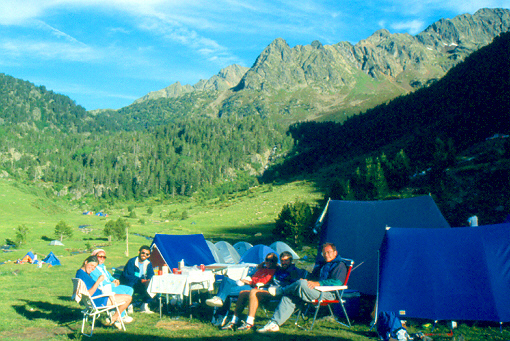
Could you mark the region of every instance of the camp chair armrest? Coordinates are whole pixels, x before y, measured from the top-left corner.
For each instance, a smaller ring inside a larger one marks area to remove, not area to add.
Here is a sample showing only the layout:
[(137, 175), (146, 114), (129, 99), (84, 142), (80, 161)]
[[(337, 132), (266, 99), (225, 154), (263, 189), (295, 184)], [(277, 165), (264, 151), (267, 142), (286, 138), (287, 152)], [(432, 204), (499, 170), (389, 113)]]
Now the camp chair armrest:
[(318, 286), (314, 288), (317, 290), (323, 292), (327, 292), (339, 290), (344, 290), (348, 288), (346, 285), (341, 285), (343, 286)]
[(101, 298), (105, 297), (109, 297), (111, 298), (115, 296), (115, 293), (111, 292), (113, 293), (109, 293), (95, 296), (90, 297), (93, 299)]

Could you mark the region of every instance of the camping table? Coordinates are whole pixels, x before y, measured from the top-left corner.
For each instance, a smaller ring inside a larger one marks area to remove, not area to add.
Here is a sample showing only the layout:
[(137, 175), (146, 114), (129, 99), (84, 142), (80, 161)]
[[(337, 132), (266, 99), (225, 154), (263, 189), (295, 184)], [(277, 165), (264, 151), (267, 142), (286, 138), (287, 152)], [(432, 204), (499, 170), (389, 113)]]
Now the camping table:
[[(168, 303), (168, 296), (169, 294), (189, 297), (189, 306), (192, 307), (192, 290), (203, 290), (212, 291), (214, 288), (214, 284), (215, 278), (213, 272), (209, 270), (203, 271), (190, 268), (184, 268), (181, 274), (169, 274), (153, 276), (147, 289), (148, 293), (153, 297), (157, 294), (167, 294), (167, 305)], [(162, 303), (160, 297), (160, 318), (162, 315)]]

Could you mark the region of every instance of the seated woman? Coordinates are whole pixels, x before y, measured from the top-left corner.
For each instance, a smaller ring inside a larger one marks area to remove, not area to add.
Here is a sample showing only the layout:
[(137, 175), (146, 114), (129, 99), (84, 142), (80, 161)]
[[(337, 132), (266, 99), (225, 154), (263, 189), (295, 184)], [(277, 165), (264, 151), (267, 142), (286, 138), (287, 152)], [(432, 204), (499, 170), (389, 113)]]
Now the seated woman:
[[(107, 297), (103, 297), (94, 299), (93, 297), (98, 296), (103, 294), (99, 287), (99, 286), (104, 280), (105, 276), (101, 275), (95, 282), (90, 275), (92, 273), (99, 263), (97, 256), (89, 256), (83, 263), (80, 269), (76, 273), (75, 277), (81, 279), (85, 285), (96, 306), (103, 306), (107, 305), (109, 298)], [(121, 313), (128, 307), (131, 302), (132, 298), (130, 295), (122, 294), (115, 294), (115, 300), (119, 302), (125, 302), (118, 308)], [(120, 316), (116, 310), (107, 325), (112, 325), (119, 329), (122, 329), (122, 325), (119, 321)]]
[[(225, 323), (225, 319), (228, 314), (228, 311), (230, 304), (229, 296), (235, 295), (239, 295), (244, 291), (249, 292), (252, 288), (256, 288), (260, 284), (265, 285), (270, 282), (276, 270), (278, 262), (278, 256), (274, 253), (267, 254), (264, 262), (258, 265), (257, 270), (251, 279), (243, 279), (238, 283), (232, 279), (224, 278), (216, 296), (205, 301), (207, 305), (215, 307), (223, 307), (216, 312), (213, 324), (220, 326)], [(237, 318), (234, 314), (233, 320), (222, 329), (234, 329), (238, 322)]]
[[(104, 279), (99, 288), (103, 291), (106, 286), (110, 287), (112, 292), (119, 294), (125, 294), (131, 296), (133, 295), (133, 288), (125, 285), (121, 285), (119, 280), (114, 278), (106, 268), (104, 264), (106, 259), (106, 252), (102, 249), (97, 249), (92, 252), (91, 256), (96, 256), (98, 259), (98, 265), (90, 275), (93, 280), (97, 281), (100, 276), (104, 274)], [(125, 310), (122, 314), (122, 316), (124, 323), (129, 323), (133, 321), (132, 317), (128, 316)]]

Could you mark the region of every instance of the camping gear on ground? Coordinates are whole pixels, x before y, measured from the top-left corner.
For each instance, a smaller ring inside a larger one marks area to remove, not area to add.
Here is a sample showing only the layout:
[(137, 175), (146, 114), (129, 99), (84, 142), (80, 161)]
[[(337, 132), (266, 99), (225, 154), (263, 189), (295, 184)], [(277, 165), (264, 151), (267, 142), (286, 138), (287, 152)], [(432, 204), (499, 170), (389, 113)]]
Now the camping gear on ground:
[(64, 246), (64, 245), (61, 241), (57, 240), (53, 240), (47, 245), (54, 246)]
[(393, 311), (405, 318), (418, 318), (453, 321), (466, 320), (504, 322), (510, 322), (510, 223), (484, 226), (443, 229), (403, 228), (394, 227), (387, 230), (380, 251), (378, 310), (383, 311)]
[(287, 251), (291, 253), (294, 260), (297, 260), (301, 258), (299, 256), (289, 245), (282, 241), (277, 241), (273, 243), (269, 246), (269, 247), (275, 250), (279, 256), (283, 251)]
[(160, 267), (166, 264), (171, 268), (178, 268), (179, 261), (184, 260), (185, 266), (190, 266), (203, 264), (208, 265), (216, 262), (202, 234), (180, 235), (156, 234), (151, 245), (151, 253), (150, 260), (153, 267)]
[[(387, 226), (404, 227), (443, 228), (450, 227), (433, 200), (431, 196), (421, 196), (413, 198), (379, 201), (353, 201), (329, 200), (327, 205), (318, 221), (320, 232), (320, 245), (326, 242), (331, 242), (335, 244), (340, 256), (355, 259), (357, 264), (354, 270), (357, 274), (352, 279), (349, 286), (363, 293), (375, 295), (377, 290), (377, 252), (380, 247)], [(322, 257), (319, 251), (317, 257)]]
[(52, 266), (60, 266), (61, 264), (59, 260), (53, 253), (54, 252), (50, 252), (42, 261), (42, 262)]
[(215, 245), (219, 252), (222, 256), (224, 260), (224, 263), (233, 264), (238, 264), (241, 257), (235, 248), (229, 243), (225, 241), (220, 241), (215, 244)]
[(250, 249), (253, 245), (249, 243), (244, 241), (242, 241), (235, 243), (233, 246), (241, 257), (246, 253), (246, 251)]
[(249, 249), (241, 258), (239, 262), (240, 263), (248, 263), (259, 264), (265, 261), (265, 259), (266, 255), (272, 252), (277, 254), (279, 260), (279, 256), (276, 252), (276, 251), (271, 248), (267, 246), (262, 244), (258, 244)]
[(379, 336), (383, 341), (389, 341), (392, 339), (400, 341), (406, 341), (410, 339), (409, 335), (404, 327), (403, 327), (401, 322), (397, 315), (393, 312), (382, 311), (377, 315), (376, 329)]

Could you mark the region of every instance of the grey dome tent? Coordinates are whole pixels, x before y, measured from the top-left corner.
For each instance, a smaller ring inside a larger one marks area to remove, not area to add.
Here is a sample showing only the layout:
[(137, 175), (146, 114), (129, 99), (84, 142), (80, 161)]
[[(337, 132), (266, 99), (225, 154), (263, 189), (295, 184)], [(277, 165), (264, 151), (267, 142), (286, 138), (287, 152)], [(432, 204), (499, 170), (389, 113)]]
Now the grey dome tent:
[(242, 241), (235, 243), (233, 246), (241, 257), (252, 247), (253, 247), (253, 245), (249, 243), (244, 241)]
[(216, 247), (223, 258), (225, 263), (233, 264), (237, 264), (239, 262), (240, 258), (239, 254), (231, 244), (225, 241), (220, 241), (215, 244)]
[(206, 240), (206, 242), (213, 255), (214, 259), (216, 263), (225, 263), (223, 256), (221, 254), (216, 246), (210, 241)]
[(274, 249), (277, 253), (279, 256), (283, 251), (287, 251), (291, 253), (294, 260), (300, 259), (299, 255), (287, 244), (286, 243), (281, 241), (279, 241), (272, 243), (270, 246), (270, 248)]

